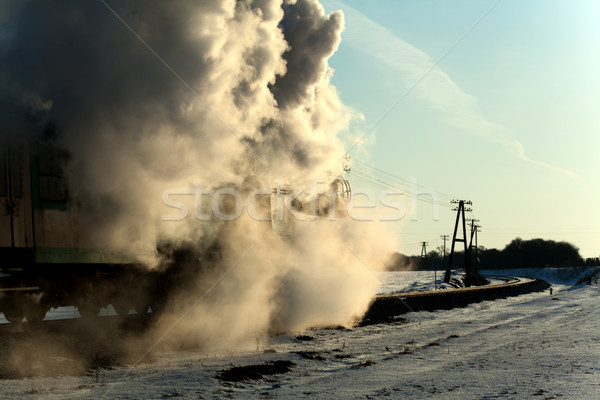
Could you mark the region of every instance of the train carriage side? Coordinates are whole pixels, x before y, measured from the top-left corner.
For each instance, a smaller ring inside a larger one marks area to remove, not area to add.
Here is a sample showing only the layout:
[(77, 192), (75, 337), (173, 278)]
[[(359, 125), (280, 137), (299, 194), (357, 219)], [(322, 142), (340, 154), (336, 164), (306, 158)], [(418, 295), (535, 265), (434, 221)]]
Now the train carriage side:
[(48, 308), (69, 305), (75, 305), (82, 316), (97, 315), (100, 308), (112, 303), (117, 313), (125, 314), (132, 308), (144, 313), (150, 304), (149, 289), (132, 292), (131, 288), (151, 285), (151, 275), (142, 273), (143, 269), (137, 258), (109, 251), (104, 247), (86, 239), (92, 224), (93, 213), (80, 211), (69, 200), (67, 184), (63, 169), (68, 159), (67, 153), (51, 145), (32, 142), (22, 142), (0, 145), (0, 310), (10, 322), (19, 322), (25, 317), (30, 321), (42, 320)]

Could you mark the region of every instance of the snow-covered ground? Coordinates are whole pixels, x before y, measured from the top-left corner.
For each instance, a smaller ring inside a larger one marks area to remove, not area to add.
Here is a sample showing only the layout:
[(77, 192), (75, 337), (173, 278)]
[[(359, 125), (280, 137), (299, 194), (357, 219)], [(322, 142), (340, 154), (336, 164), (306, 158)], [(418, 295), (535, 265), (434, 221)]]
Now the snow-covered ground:
[[(119, 399), (182, 398), (315, 398), (428, 398), (434, 396), (446, 399), (593, 399), (600, 398), (600, 288), (598, 284), (600, 268), (579, 270), (529, 271), (502, 271), (507, 275), (535, 276), (542, 273), (554, 286), (553, 296), (548, 291), (477, 304), (462, 309), (404, 314), (406, 321), (353, 328), (349, 330), (318, 330), (302, 333), (303, 337), (282, 334), (267, 341), (258, 339), (252, 351), (211, 353), (196, 351), (173, 351), (155, 354), (153, 363), (98, 371), (86, 377), (43, 377), (0, 381), (0, 397)], [(290, 372), (235, 383), (218, 380), (215, 376), (233, 366), (256, 365), (279, 360), (292, 361)], [(413, 287), (420, 273), (410, 277), (404, 273), (398, 274), (398, 280)], [(577, 284), (591, 276), (591, 285)]]
[[(377, 294), (387, 294), (409, 292), (416, 292), (440, 289), (454, 289), (454, 286), (443, 282), (445, 271), (441, 270), (437, 271), (400, 271), (382, 272), (376, 273), (381, 282), (380, 288), (378, 289)], [(495, 276), (511, 275), (509, 274), (495, 274), (489, 273), (488, 277), (491, 284), (503, 283), (506, 281), (495, 278)], [(452, 271), (450, 280), (461, 280), (464, 276), (463, 271)]]
[(496, 276), (515, 276), (535, 278), (541, 279), (546, 281), (560, 289), (585, 283), (590, 279), (598, 279), (600, 276), (600, 267), (575, 267), (571, 268), (531, 268), (500, 270), (486, 270), (478, 271), (485, 276), (489, 275)]
[[(445, 271), (401, 271), (379, 272), (378, 274), (381, 284), (377, 294), (387, 294), (403, 292), (424, 291), (438, 289), (452, 289), (451, 285), (443, 283)], [(456, 278), (463, 275), (453, 271), (452, 278)]]

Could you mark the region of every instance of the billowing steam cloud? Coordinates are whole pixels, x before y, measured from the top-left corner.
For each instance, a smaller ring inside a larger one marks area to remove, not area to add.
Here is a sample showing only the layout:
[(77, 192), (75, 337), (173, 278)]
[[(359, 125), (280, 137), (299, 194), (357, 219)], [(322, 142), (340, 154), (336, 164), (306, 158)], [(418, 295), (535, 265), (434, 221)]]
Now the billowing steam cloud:
[[(88, 229), (93, 243), (106, 242), (119, 251), (138, 252), (142, 243), (151, 254), (156, 234), (165, 235), (172, 244), (185, 243), (207, 248), (217, 242), (221, 256), (218, 269), (198, 287), (198, 297), (210, 288), (210, 292), (197, 307), (197, 321), (205, 338), (233, 342), (268, 329), (293, 330), (321, 324), (345, 324), (364, 310), (378, 281), (369, 269), (379, 267), (388, 250), (382, 237), (371, 237), (362, 225), (359, 230), (348, 220), (300, 222), (291, 238), (285, 240), (271, 230), (270, 224), (254, 220), (245, 212), (233, 221), (201, 221), (191, 214), (178, 224), (160, 220), (163, 215), (178, 212), (161, 201), (166, 190), (200, 185), (204, 188), (233, 187), (247, 190), (268, 188), (272, 179), (282, 177), (300, 187), (341, 171), (342, 146), (335, 135), (348, 124), (351, 114), (328, 81), (332, 73), (327, 61), (339, 44), (344, 24), (341, 12), (326, 15), (317, 0), (195, 1), (46, 1), (3, 1), (0, 12), (0, 85), (0, 120), (3, 136), (51, 141), (67, 149), (70, 155), (67, 171), (71, 195), (81, 209), (92, 210), (103, 217)], [(152, 268), (161, 263), (154, 258), (142, 258)], [(221, 278), (220, 284), (211, 288), (211, 282)]]

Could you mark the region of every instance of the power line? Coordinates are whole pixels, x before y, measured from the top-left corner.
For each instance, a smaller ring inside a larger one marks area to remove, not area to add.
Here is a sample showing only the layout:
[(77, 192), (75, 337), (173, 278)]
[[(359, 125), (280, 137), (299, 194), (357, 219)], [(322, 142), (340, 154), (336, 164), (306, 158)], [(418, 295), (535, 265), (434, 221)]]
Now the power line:
[[(392, 182), (385, 180), (380, 177), (371, 175), (370, 174), (359, 169), (360, 170), (352, 170), (350, 173), (352, 177), (362, 182), (379, 187), (384, 189), (397, 191), (408, 197), (434, 205), (440, 205), (446, 207), (450, 207), (450, 205), (445, 202), (434, 200), (435, 196), (433, 195), (439, 193), (439, 192), (427, 189), (429, 193), (411, 193), (411, 191), (405, 192), (401, 187), (397, 186), (397, 182)], [(431, 200), (425, 195), (429, 195), (433, 198)], [(413, 186), (421, 186), (419, 185), (413, 184)]]
[(395, 191), (408, 197), (421, 201), (434, 205), (440, 205), (446, 207), (450, 207), (448, 204), (440, 202), (436, 202), (420, 195), (416, 195), (409, 192), (406, 192), (399, 188), (391, 184), (376, 178), (374, 178), (360, 172), (355, 172), (354, 178), (370, 185), (374, 185), (384, 189), (391, 190)]
[(411, 187), (418, 188), (424, 190), (428, 192), (435, 193), (444, 197), (451, 199), (456, 198), (456, 196), (452, 195), (436, 190), (427, 187), (416, 183), (410, 180), (405, 179), (376, 167), (356, 159), (352, 159), (355, 164), (352, 166), (356, 168), (363, 171), (364, 174), (366, 170), (374, 171), (373, 172), (374, 175), (384, 175), (380, 179), (384, 179), (401, 182)]

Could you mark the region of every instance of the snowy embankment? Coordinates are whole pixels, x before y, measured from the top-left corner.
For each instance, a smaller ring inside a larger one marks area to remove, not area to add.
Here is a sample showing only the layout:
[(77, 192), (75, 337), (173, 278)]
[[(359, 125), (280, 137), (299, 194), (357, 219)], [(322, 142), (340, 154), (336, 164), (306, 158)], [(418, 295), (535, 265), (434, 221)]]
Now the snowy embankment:
[[(451, 285), (443, 283), (445, 271), (394, 271), (378, 272), (377, 274), (382, 284), (376, 294), (388, 294), (410, 292), (434, 290), (435, 289), (449, 289), (453, 288)], [(451, 278), (459, 278), (463, 276), (462, 272), (453, 271)]]
[[(377, 275), (381, 282), (380, 288), (378, 289), (377, 294), (389, 294), (427, 291), (439, 289), (454, 289), (455, 286), (444, 283), (444, 279), (445, 271), (441, 270), (437, 271), (391, 271), (379, 272)], [(460, 270), (451, 272), (450, 281), (461, 281), (464, 277), (464, 271)], [(496, 279), (495, 277), (503, 274), (491, 274), (487, 277), (491, 284), (505, 283), (507, 280)]]
[[(489, 280), (491, 284), (506, 282), (495, 277), (509, 277), (532, 278), (541, 279), (560, 288), (587, 283), (588, 279), (600, 279), (600, 266), (596, 267), (543, 268), (529, 268), (490, 270), (485, 269), (477, 271)], [(377, 273), (382, 284), (376, 294), (386, 294), (427, 291), (436, 289), (453, 289), (453, 286), (443, 283), (445, 271), (401, 271), (381, 272)], [(452, 271), (451, 279), (461, 280), (465, 274), (461, 271)]]
[[(169, 351), (155, 354), (153, 363), (96, 370), (87, 377), (43, 377), (15, 380), (3, 380), (0, 386), (0, 398), (16, 398), (28, 394), (30, 398), (80, 398), (84, 399), (111, 398), (133, 399), (188, 398), (272, 398), (293, 399), (316, 398), (427, 398), (433, 396), (446, 399), (549, 399), (600, 398), (600, 328), (598, 268), (579, 270), (535, 271), (556, 285), (552, 296), (547, 291), (470, 305), (464, 308), (445, 311), (408, 313), (404, 321), (360, 327), (349, 330), (315, 330), (299, 335), (281, 335), (266, 341), (257, 340), (255, 349), (237, 352)], [(262, 374), (254, 374), (252, 379), (233, 381), (223, 379), (234, 366), (256, 371), (259, 366)], [(578, 284), (589, 277), (592, 285)], [(514, 277), (518, 271), (501, 271)], [(278, 371), (272, 367), (278, 365), (286, 366)]]
[(600, 279), (600, 266), (595, 267), (581, 267), (559, 268), (529, 268), (515, 269), (493, 270), (484, 270), (478, 271), (485, 276), (515, 276), (541, 279), (560, 288), (564, 288), (570, 286), (575, 286), (583, 284)]

